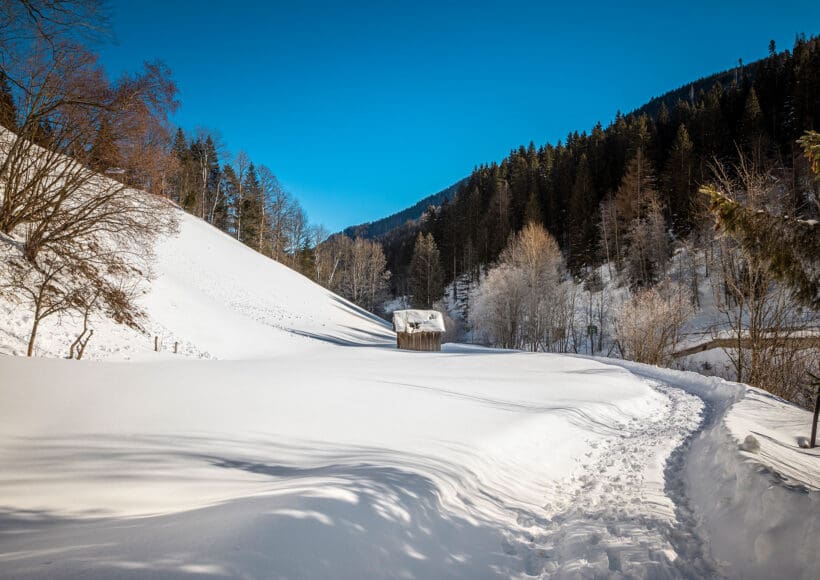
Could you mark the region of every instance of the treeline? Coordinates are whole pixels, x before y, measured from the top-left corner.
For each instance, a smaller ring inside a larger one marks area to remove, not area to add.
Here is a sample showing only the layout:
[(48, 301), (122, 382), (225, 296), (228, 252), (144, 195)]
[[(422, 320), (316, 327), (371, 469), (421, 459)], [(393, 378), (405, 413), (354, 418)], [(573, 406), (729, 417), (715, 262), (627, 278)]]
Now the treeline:
[(796, 141), (805, 130), (816, 128), (820, 118), (820, 39), (800, 36), (791, 51), (776, 53), (771, 43), (769, 57), (720, 78), (731, 79), (727, 86), (717, 82), (708, 90), (692, 91), (670, 108), (662, 101), (654, 117), (644, 112), (617, 116), (609, 126), (596, 125), (589, 133), (572, 133), (562, 142), (537, 147), (532, 143), (513, 151), (502, 162), (478, 166), (459, 189), (454, 200), (429, 209), (419, 224), (405, 224), (382, 237), (389, 267), (394, 273), (394, 291), (405, 287), (418, 231), (432, 234), (438, 246), (447, 281), (467, 272), (477, 277), (481, 266), (495, 262), (511, 236), (530, 221), (543, 224), (559, 243), (570, 270), (576, 274), (608, 259), (632, 268), (634, 284), (649, 284), (660, 272), (653, 265), (653, 254), (668, 252), (668, 241), (686, 237), (694, 230), (705, 203), (697, 193), (698, 186), (711, 178), (715, 162), (734, 163), (741, 152), (760, 165), (767, 163), (790, 168), (787, 184), (792, 207), (783, 208), (794, 216), (811, 210), (802, 193), (810, 184), (810, 171)]
[(163, 193), (188, 212), (197, 216), (257, 251), (303, 272), (312, 270), (312, 248), (327, 235), (320, 228), (311, 227), (304, 211), (297, 200), (283, 188), (271, 169), (264, 165), (256, 164), (242, 150), (231, 158), (218, 144), (218, 138), (203, 129), (192, 136), (186, 136), (182, 129), (178, 129), (169, 151), (171, 169)]
[(179, 128), (170, 151), (170, 171), (162, 193), (190, 213), (199, 217), (253, 249), (288, 266), (367, 310), (378, 312), (386, 299), (390, 274), (381, 245), (374, 241), (340, 235), (329, 237), (323, 226), (311, 225), (299, 202), (282, 187), (272, 170), (264, 165), (256, 165), (241, 151), (231, 159), (222, 151), (215, 136), (203, 130), (190, 138)]

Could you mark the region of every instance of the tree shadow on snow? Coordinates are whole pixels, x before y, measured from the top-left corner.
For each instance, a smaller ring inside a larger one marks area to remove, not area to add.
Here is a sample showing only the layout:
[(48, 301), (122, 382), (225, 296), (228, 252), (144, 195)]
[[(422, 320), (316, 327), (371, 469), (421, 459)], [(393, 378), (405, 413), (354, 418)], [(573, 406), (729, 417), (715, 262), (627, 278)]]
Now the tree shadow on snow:
[[(135, 518), (95, 516), (65, 518), (48, 512), (0, 510), (0, 576), (23, 578), (187, 578), (192, 576), (222, 578), (362, 578), (366, 577), (443, 578), (507, 577), (512, 557), (503, 550), (503, 526), (469, 512), (455, 514), (442, 507), (440, 481), (448, 481), (457, 489), (461, 475), (421, 457), (399, 458), (392, 463), (409, 462), (410, 469), (378, 461), (389, 453), (376, 448), (316, 449), (315, 466), (204, 452), (225, 442), (189, 437), (159, 445), (160, 438), (133, 440), (118, 448), (110, 439), (98, 447), (89, 446), (87, 435), (81, 445), (41, 440), (39, 446), (55, 445), (31, 459), (69, 478), (85, 473), (114, 485), (138, 485), (141, 477), (150, 478), (157, 465), (179, 464), (182, 472), (189, 466), (207, 466), (228, 472), (245, 472), (271, 482), (264, 494), (174, 514)], [(268, 446), (271, 454), (302, 453), (312, 445), (299, 447)], [(87, 470), (104, 464), (108, 473), (92, 474)], [(423, 462), (418, 471), (411, 466)]]

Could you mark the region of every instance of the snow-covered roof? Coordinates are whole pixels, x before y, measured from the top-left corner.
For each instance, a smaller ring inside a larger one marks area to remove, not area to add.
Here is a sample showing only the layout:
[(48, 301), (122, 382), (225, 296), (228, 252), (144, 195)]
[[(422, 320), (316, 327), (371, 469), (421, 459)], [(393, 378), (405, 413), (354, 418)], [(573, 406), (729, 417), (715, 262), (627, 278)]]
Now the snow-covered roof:
[(408, 333), (423, 332), (445, 332), (445, 327), (443, 317), (440, 312), (432, 310), (398, 310), (393, 312), (393, 325), (396, 332), (404, 332)]

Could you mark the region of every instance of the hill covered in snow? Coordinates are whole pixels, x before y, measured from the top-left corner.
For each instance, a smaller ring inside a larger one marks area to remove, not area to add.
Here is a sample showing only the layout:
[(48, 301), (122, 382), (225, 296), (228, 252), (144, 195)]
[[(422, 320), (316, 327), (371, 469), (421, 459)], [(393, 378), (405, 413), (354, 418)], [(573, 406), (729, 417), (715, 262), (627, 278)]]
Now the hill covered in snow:
[(715, 378), (602, 359), (446, 345), (442, 353), (398, 352), (387, 324), (276, 262), (263, 257), (197, 219), (180, 213), (180, 232), (161, 240), (139, 303), (145, 314), (141, 332), (100, 318), (85, 361), (61, 360), (78, 321), (59, 317), (45, 323), (37, 359), (9, 355), (22, 353), (27, 313), (7, 299), (0, 311), (0, 398), (0, 576), (19, 578), (144, 578), (149, 577), (342, 578), (651, 577), (813, 578), (820, 564), (820, 454), (797, 445), (808, 429), (808, 413), (759, 391)]
[[(372, 343), (391, 339), (387, 324), (382, 320), (324, 289), (287, 267), (252, 250), (202, 221), (182, 211), (176, 211), (180, 233), (160, 238), (155, 250), (150, 283), (142, 285), (137, 303), (146, 316), (139, 321), (143, 333), (103, 317), (96, 317), (91, 323), (96, 332), (88, 346), (87, 359), (128, 359), (153, 353), (155, 335), (163, 353), (170, 353), (177, 342), (179, 356), (203, 358), (250, 358), (286, 352), (305, 344), (307, 337), (344, 343)], [(0, 303), (3, 320), (0, 324), (0, 351), (24, 355), (30, 324), (30, 314), (11, 298)], [(80, 325), (79, 320), (64, 316), (45, 320), (37, 345), (39, 356), (64, 357)]]

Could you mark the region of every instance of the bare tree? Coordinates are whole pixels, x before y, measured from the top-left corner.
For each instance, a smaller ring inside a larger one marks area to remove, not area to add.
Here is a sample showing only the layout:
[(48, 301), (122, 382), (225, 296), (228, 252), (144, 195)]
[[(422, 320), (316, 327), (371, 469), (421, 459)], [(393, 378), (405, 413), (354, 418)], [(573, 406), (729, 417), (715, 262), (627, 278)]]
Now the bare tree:
[(0, 48), (7, 50), (16, 48), (21, 44), (38, 40), (53, 42), (63, 38), (72, 38), (80, 40), (98, 40), (107, 38), (109, 34), (108, 18), (104, 0), (4, 0), (0, 5)]
[(18, 95), (16, 133), (3, 132), (0, 136), (0, 231), (10, 234), (22, 228), (25, 258), (34, 263), (42, 248), (59, 246), (68, 240), (98, 232), (106, 232), (112, 235), (140, 235), (145, 228), (156, 228), (140, 204), (135, 204), (125, 184), (101, 176), (87, 167), (88, 155), (103, 122), (126, 134), (135, 119), (147, 114), (168, 114), (160, 103), (166, 96), (161, 72), (137, 78), (125, 78), (119, 85), (109, 85), (94, 56), (81, 46), (67, 43), (40, 43), (34, 45), (32, 54), (18, 55), (19, 69), (3, 72), (15, 80)]
[(263, 217), (266, 226), (260, 229), (266, 238), (264, 253), (280, 262), (284, 261), (288, 245), (287, 241), (290, 228), (290, 222), (294, 217), (296, 206), (292, 198), (283, 187), (273, 172), (268, 167), (261, 165), (258, 170), (261, 188), (264, 193)]
[(323, 286), (335, 292), (339, 289), (343, 268), (353, 242), (350, 238), (344, 235), (336, 235), (329, 238), (316, 246), (315, 251), (316, 255), (315, 259), (316, 275), (317, 282)]
[(90, 338), (88, 325), (91, 316), (101, 314), (121, 323), (137, 328), (141, 313), (134, 303), (138, 279), (144, 279), (148, 271), (146, 265), (151, 256), (143, 248), (133, 253), (110, 242), (79, 244), (69, 243), (70, 248), (64, 247), (57, 251), (49, 249), (43, 251), (35, 264), (24, 259), (22, 249), (12, 244), (12, 251), (4, 262), (0, 278), (4, 281), (0, 291), (29, 307), (32, 313), (32, 321), (27, 348), (27, 356), (33, 356), (39, 329), (44, 320), (57, 314), (80, 315), (83, 320), (83, 330), (70, 348), (70, 354), (74, 356), (75, 348), (80, 347), (82, 353)]
[(555, 342), (560, 350), (566, 350), (569, 343), (569, 333), (574, 323), (574, 302), (575, 294), (572, 283), (566, 284), (562, 282), (565, 271), (564, 261), (556, 241), (541, 225), (530, 223), (510, 241), (501, 254), (498, 265), (490, 270), (472, 298), (471, 320), (474, 329), (490, 343), (506, 348), (525, 348), (531, 350), (549, 350)]
[(614, 324), (616, 337), (619, 343), (624, 358), (654, 365), (665, 365), (670, 362), (679, 339), (682, 326), (691, 314), (691, 299), (687, 296), (688, 289), (674, 284), (665, 285), (639, 290), (634, 294), (618, 309)]
[(380, 244), (374, 241), (359, 238), (351, 242), (338, 242), (338, 249), (344, 252), (341, 263), (341, 277), (339, 289), (343, 296), (366, 309), (374, 311), (385, 296), (390, 274), (386, 269), (386, 259)]

